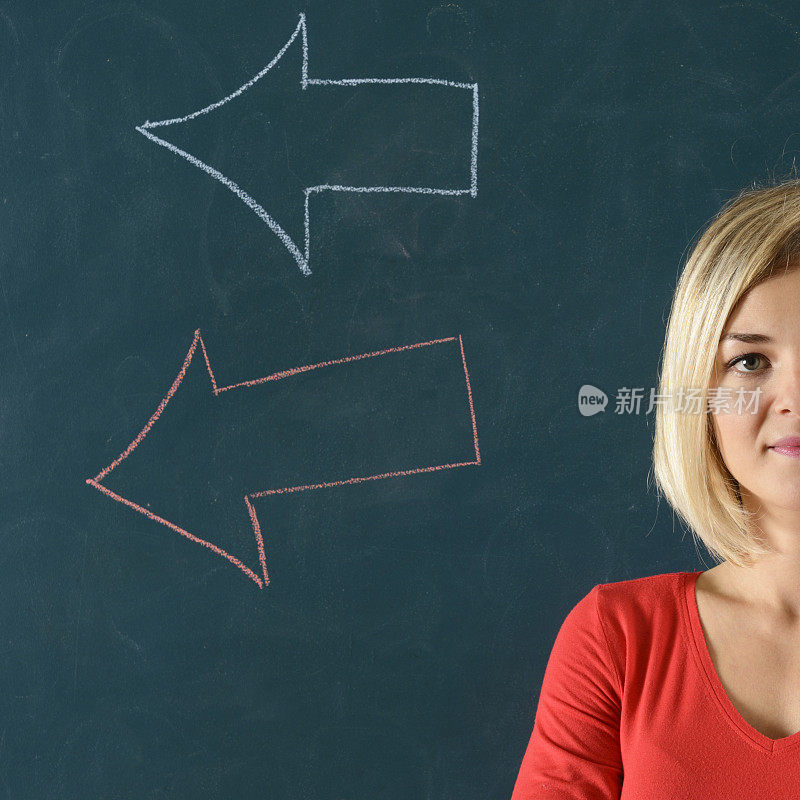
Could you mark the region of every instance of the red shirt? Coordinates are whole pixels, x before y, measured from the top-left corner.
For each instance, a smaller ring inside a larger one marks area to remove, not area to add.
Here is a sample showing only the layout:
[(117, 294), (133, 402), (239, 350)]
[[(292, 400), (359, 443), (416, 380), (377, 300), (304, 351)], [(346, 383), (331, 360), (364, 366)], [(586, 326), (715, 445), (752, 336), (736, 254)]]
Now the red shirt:
[(558, 632), (546, 666), (532, 732), (511, 800), (725, 800), (798, 800), (800, 796), (800, 733), (772, 740), (747, 723), (728, 698), (711, 660), (699, 617), (694, 587), (699, 572), (677, 572), (594, 586), (568, 613)]

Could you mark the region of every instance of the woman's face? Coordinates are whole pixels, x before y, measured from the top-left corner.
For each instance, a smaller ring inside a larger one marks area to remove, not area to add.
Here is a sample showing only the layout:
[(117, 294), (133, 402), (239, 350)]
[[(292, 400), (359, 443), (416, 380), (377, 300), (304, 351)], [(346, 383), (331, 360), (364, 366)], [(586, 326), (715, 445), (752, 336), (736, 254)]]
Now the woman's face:
[[(741, 299), (731, 314), (719, 343), (712, 386), (730, 390), (730, 407), (711, 414), (721, 454), (730, 472), (739, 483), (744, 507), (787, 518), (786, 512), (800, 512), (800, 457), (791, 457), (773, 450), (771, 446), (786, 436), (800, 436), (800, 268), (756, 285)], [(738, 413), (733, 405), (739, 388), (744, 389), (744, 403)], [(726, 338), (731, 334), (748, 334), (748, 341)], [(754, 334), (770, 338), (755, 341)], [(758, 389), (760, 395), (750, 395)]]

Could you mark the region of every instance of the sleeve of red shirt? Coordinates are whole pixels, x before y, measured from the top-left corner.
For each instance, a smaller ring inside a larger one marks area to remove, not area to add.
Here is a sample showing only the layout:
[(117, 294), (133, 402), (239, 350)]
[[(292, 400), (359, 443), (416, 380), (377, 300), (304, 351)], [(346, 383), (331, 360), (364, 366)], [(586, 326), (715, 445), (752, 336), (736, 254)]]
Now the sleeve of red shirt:
[(558, 632), (544, 674), (533, 729), (510, 800), (619, 800), (623, 777), (620, 740), (621, 683), (615, 661), (605, 633), (599, 607), (601, 593), (599, 584), (579, 601), (566, 616)]

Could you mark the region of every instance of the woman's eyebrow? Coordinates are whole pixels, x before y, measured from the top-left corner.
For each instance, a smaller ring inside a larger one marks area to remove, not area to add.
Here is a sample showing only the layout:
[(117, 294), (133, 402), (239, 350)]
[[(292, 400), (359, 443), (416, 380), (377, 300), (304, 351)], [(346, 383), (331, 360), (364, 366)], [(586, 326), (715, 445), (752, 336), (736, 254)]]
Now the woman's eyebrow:
[(733, 332), (723, 335), (720, 340), (720, 343), (727, 341), (738, 341), (746, 343), (753, 343), (760, 344), (773, 342), (772, 338), (766, 335), (757, 333), (737, 333)]

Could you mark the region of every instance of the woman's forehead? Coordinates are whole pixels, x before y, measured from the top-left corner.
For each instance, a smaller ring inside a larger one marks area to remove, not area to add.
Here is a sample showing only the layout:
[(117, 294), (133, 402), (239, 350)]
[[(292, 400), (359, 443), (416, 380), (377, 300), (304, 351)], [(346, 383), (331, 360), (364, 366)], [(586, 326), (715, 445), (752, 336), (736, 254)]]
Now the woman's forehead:
[(790, 273), (773, 277), (751, 288), (738, 302), (732, 311), (723, 332), (723, 336), (732, 331), (769, 334), (769, 330), (763, 330), (773, 320), (777, 320), (787, 316), (796, 317), (800, 322), (800, 269)]

